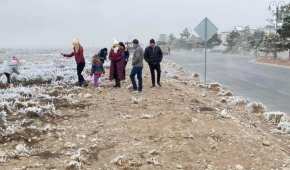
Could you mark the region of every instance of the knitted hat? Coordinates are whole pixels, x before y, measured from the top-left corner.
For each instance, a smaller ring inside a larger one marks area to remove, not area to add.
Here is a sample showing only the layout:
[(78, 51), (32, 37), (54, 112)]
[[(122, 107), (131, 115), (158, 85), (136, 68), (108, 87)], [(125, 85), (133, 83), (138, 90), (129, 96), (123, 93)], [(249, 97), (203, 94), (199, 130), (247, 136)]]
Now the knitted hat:
[(134, 39), (133, 42), (133, 44), (139, 44), (139, 43), (138, 39)]

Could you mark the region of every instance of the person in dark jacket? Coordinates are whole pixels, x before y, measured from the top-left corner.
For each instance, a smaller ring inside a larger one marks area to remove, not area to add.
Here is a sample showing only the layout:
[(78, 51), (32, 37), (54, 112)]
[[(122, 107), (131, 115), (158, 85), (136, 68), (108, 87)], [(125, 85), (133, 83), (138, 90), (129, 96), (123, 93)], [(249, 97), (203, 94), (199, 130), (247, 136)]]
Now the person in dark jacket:
[(130, 54), (128, 49), (123, 42), (120, 42), (119, 44), (120, 48), (124, 51), (123, 56), (125, 60), (125, 63), (126, 65), (129, 59)]
[(104, 48), (100, 50), (98, 54), (98, 56), (102, 63), (104, 64), (104, 63), (107, 59), (108, 53), (108, 49), (106, 48)]
[(119, 45), (121, 50), (123, 50), (123, 54), (122, 54), (124, 61), (124, 74), (126, 78), (126, 68), (129, 58), (130, 54), (128, 50), (128, 49), (123, 42), (120, 42)]
[(154, 39), (151, 39), (150, 42), (150, 46), (145, 49), (144, 58), (147, 63), (148, 63), (150, 70), (151, 74), (152, 86), (153, 89), (156, 86), (155, 81), (155, 70), (157, 73), (157, 83), (161, 88), (161, 81), (160, 83), (161, 75), (161, 68), (160, 64), (163, 58), (163, 54), (161, 48), (158, 46), (156, 44)]
[(82, 77), (82, 73), (85, 67), (85, 63), (84, 52), (83, 48), (80, 43), (78, 39), (74, 39), (73, 42), (73, 52), (69, 54), (60, 53), (65, 57), (75, 57), (75, 60), (77, 64), (77, 68), (78, 82), (79, 86), (81, 86), (85, 85), (85, 80), (83, 76)]

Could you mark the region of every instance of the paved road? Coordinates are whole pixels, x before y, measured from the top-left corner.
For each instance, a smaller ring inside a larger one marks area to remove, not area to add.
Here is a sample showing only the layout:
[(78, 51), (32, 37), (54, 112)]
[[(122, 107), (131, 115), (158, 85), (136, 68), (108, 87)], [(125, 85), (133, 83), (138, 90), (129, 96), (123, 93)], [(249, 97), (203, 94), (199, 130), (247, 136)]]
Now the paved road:
[[(221, 83), (231, 90), (234, 91), (235, 95), (247, 96), (250, 100), (259, 101), (263, 102), (270, 110), (275, 111), (281, 111), (285, 112), (290, 113), (290, 69), (275, 67), (272, 66), (255, 64), (253, 61), (253, 57), (228, 55), (220, 54), (209, 54), (208, 59), (208, 77), (210, 81), (216, 81)], [(189, 52), (173, 52), (171, 56), (168, 56), (168, 58), (183, 66), (183, 67), (189, 71), (198, 72), (203, 76), (204, 70), (204, 58), (203, 53)]]

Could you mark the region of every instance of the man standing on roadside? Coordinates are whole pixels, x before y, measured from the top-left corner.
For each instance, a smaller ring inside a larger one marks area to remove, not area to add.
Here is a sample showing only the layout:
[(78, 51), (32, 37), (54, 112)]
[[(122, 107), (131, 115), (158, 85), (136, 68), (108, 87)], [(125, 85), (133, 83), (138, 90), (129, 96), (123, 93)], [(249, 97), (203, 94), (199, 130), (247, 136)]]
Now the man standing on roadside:
[[(143, 84), (142, 78), (143, 62), (144, 55), (143, 53), (143, 49), (144, 48), (140, 47), (139, 42), (137, 39), (134, 39), (133, 42), (133, 46), (135, 51), (134, 52), (132, 60), (132, 70), (130, 75), (131, 83), (132, 81), (133, 90), (136, 91), (142, 92)], [(136, 76), (137, 74), (138, 84), (138, 88), (137, 86), (136, 79), (135, 81)]]
[(145, 52), (144, 57), (149, 66), (151, 74), (152, 86), (153, 89), (156, 85), (155, 84), (155, 69), (157, 72), (157, 84), (161, 87), (160, 79), (161, 77), (161, 68), (160, 64), (163, 58), (163, 54), (161, 48), (158, 46), (156, 44), (154, 39), (151, 39), (150, 42), (150, 46), (145, 49)]

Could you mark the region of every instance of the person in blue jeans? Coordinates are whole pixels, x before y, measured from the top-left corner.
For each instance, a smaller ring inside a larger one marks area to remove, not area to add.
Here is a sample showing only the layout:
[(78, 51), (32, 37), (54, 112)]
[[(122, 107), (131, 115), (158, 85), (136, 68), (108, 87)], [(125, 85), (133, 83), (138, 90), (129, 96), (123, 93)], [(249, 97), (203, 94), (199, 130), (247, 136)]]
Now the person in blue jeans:
[[(135, 91), (137, 91), (142, 92), (143, 86), (142, 74), (143, 66), (143, 61), (144, 55), (143, 48), (139, 45), (139, 41), (136, 39), (134, 39), (133, 42), (134, 51), (132, 61), (132, 67), (133, 65), (131, 72), (130, 77), (132, 84), (134, 92)], [(136, 77), (137, 75), (138, 83), (138, 87), (136, 81)]]

